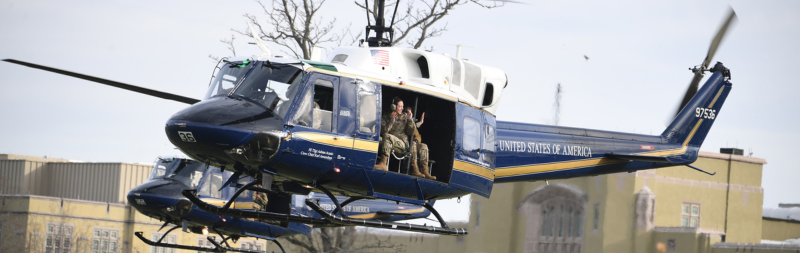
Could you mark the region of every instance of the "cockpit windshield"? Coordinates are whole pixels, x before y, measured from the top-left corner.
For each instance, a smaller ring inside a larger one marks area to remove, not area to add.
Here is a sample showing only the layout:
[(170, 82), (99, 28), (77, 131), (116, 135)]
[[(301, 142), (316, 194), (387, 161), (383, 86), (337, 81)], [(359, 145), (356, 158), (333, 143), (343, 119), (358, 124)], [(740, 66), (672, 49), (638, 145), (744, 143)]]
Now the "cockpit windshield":
[(159, 159), (149, 177), (148, 180), (159, 179), (173, 179), (193, 189), (195, 189), (199, 183), (207, 166), (202, 163), (189, 160), (165, 158), (159, 158)]
[(298, 66), (288, 64), (276, 63), (272, 63), (268, 61), (262, 61), (255, 64), (252, 71), (245, 78), (232, 94), (233, 97), (243, 97), (252, 102), (258, 103), (282, 117), (286, 114), (293, 98), (300, 88), (303, 77), (303, 70)]
[(233, 89), (236, 85), (253, 65), (242, 62), (227, 62), (218, 72), (209, 86), (204, 99), (221, 96), (227, 96)]

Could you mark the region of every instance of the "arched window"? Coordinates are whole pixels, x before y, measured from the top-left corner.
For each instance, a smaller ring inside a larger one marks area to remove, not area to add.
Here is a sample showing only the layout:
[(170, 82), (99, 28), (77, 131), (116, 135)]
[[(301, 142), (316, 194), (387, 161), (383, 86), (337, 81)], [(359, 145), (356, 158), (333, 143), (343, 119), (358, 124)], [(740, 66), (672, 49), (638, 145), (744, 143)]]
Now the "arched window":
[(546, 209), (542, 209), (542, 217), (541, 236), (546, 236), (548, 235), (548, 231), (547, 226), (548, 222), (548, 213)]
[(573, 211), (571, 206), (569, 209), (568, 219), (569, 217), (568, 228), (567, 237), (573, 237), (573, 230), (574, 232), (573, 225)]
[(527, 217), (526, 225), (527, 231), (525, 237), (525, 252), (571, 252), (582, 253), (584, 240), (582, 233), (584, 216), (587, 212), (588, 195), (583, 190), (576, 186), (558, 183), (548, 185), (543, 185), (529, 194), (520, 204), (519, 211)]

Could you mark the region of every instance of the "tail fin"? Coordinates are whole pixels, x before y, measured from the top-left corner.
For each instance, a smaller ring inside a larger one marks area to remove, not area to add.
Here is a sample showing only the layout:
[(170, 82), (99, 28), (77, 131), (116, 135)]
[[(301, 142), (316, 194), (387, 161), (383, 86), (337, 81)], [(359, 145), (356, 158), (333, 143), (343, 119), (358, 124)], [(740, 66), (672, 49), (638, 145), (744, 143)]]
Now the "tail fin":
[(684, 146), (691, 146), (700, 147), (719, 113), (726, 98), (731, 89), (732, 85), (724, 76), (722, 71), (717, 71), (712, 75), (698, 92), (686, 105), (662, 134), (661, 136), (669, 143), (678, 143)]

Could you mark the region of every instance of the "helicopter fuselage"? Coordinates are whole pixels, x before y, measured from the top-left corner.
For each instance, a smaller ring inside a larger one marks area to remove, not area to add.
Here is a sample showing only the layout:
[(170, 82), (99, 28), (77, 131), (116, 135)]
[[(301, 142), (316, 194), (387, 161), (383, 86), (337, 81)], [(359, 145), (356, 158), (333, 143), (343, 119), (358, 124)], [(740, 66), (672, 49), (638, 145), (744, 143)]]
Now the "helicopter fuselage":
[[(387, 199), (422, 205), (426, 200), (453, 198), (473, 193), (489, 198), (494, 183), (558, 179), (689, 164), (697, 158), (697, 152), (732, 86), (721, 73), (716, 73), (678, 116), (661, 136), (652, 136), (574, 128), (496, 121), (493, 114), (500, 91), (482, 91), (484, 107), (476, 106), (461, 98), (464, 92), (443, 93), (414, 83), (412, 77), (398, 83), (372, 77), (336, 71), (347, 67), (329, 63), (290, 61), (285, 60), (226, 63), (210, 88), (209, 94), (219, 93), (176, 114), (167, 122), (166, 131), (170, 141), (192, 158), (232, 171), (255, 177), (274, 176), (278, 190), (303, 194), (318, 186), (323, 186), (340, 195)], [(435, 163), (431, 165), (431, 172), (438, 180), (432, 180), (411, 176), (395, 158), (402, 158), (405, 154), (393, 154), (387, 171), (374, 169), (380, 144), (381, 114), (386, 113), (391, 97), (401, 97), (420, 111), (428, 113), (427, 123), (419, 129)], [(455, 78), (451, 76), (438, 76), (444, 83)], [(239, 76), (230, 77), (226, 72), (242, 72)], [(274, 80), (263, 72), (270, 72), (281, 80)], [(232, 82), (224, 91), (223, 82)], [(426, 74), (429, 79), (437, 78), (435, 74)], [(461, 78), (465, 79), (469, 74), (463, 73)]]

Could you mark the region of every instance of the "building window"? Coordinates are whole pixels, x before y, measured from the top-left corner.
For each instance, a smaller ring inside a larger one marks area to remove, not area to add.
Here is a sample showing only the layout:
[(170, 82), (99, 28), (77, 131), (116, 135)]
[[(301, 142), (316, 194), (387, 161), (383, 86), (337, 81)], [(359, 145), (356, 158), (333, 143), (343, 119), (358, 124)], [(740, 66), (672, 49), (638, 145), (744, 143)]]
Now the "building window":
[(599, 218), (600, 214), (599, 207), (599, 203), (594, 205), (594, 211), (593, 224), (593, 228), (594, 230), (598, 230), (599, 226)]
[(580, 237), (582, 236), (583, 226), (583, 217), (580, 210), (579, 210), (575, 212), (575, 218), (577, 225), (576, 233), (576, 237)]
[(45, 252), (50, 253), (68, 253), (72, 252), (72, 242), (73, 226), (69, 224), (53, 223), (47, 223), (46, 237), (45, 246)]
[(480, 215), (481, 209), (480, 202), (476, 202), (476, 206), (475, 211), (476, 209), (475, 218), (475, 227), (476, 231), (479, 227), (480, 223)]
[[(177, 252), (175, 248), (161, 247), (150, 246), (150, 252), (153, 253), (173, 253)], [(161, 240), (161, 243), (172, 244), (176, 244), (176, 235), (172, 234), (171, 235), (167, 235), (163, 240)], [(151, 240), (155, 242), (161, 239), (164, 233), (157, 233), (153, 232), (152, 234), (151, 232)]]
[(681, 222), (681, 227), (699, 227), (700, 213), (700, 204), (692, 203), (682, 203)]
[(543, 236), (547, 236), (548, 234), (548, 225), (547, 227), (548, 221), (548, 213), (546, 209), (547, 208), (542, 208), (542, 224), (541, 229), (542, 227), (541, 235)]
[(559, 210), (559, 219), (558, 223), (559, 227), (558, 232), (558, 237), (562, 237), (563, 233), (564, 217), (564, 209), (563, 205), (561, 205)]
[(119, 244), (119, 230), (111, 228), (93, 228), (91, 252), (94, 253), (114, 253), (119, 252), (118, 246)]
[[(203, 236), (198, 236), (197, 239), (197, 246), (211, 249), (215, 249), (216, 248), (207, 238), (209, 237)], [(221, 243), (221, 240), (220, 240), (215, 237), (211, 237), (214, 241), (218, 243), (218, 244)], [(204, 253), (207, 251), (196, 251), (196, 253)]]
[(240, 241), (240, 249), (245, 250), (259, 251), (266, 250), (266, 244), (263, 242), (253, 241), (247, 240), (244, 240)]

